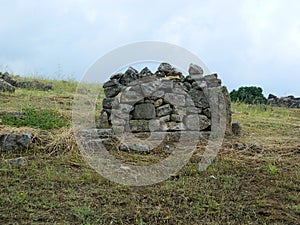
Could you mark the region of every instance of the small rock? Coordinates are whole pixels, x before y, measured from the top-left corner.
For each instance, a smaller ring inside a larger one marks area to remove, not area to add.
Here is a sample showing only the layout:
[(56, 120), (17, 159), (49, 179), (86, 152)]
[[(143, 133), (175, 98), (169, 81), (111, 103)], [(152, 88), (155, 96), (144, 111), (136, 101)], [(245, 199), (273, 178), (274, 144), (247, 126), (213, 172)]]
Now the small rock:
[(165, 149), (169, 152), (174, 152), (175, 148), (174, 150), (174, 147), (167, 145), (166, 144)]
[(138, 71), (133, 68), (134, 67), (129, 67), (127, 71), (125, 73), (120, 79), (119, 82), (124, 85), (128, 85), (129, 84), (133, 81), (137, 80), (138, 78)]
[(156, 109), (156, 114), (159, 118), (160, 117), (171, 114), (172, 110), (171, 106), (169, 105), (171, 104), (168, 104), (161, 106), (157, 108)]
[(4, 134), (0, 135), (0, 149), (1, 149), (7, 153), (10, 153), (18, 151), (26, 150), (29, 145), (31, 142), (31, 133), (18, 134), (12, 133), (7, 133), (9, 134)]
[(26, 158), (22, 157), (20, 157), (13, 159), (9, 159), (7, 160), (8, 164), (9, 164), (13, 167), (18, 168), (24, 167), (28, 165), (28, 162)]
[(102, 102), (102, 107), (106, 109), (112, 109), (112, 107), (116, 107), (118, 104), (118, 100), (115, 98), (104, 98)]
[(163, 99), (160, 98), (158, 99), (154, 102), (154, 106), (157, 107), (161, 106), (163, 103)]
[(166, 63), (164, 62), (160, 64), (158, 68), (158, 71), (162, 72), (166, 72), (167, 73), (172, 72), (173, 68), (169, 63)]
[(150, 147), (148, 145), (140, 143), (131, 143), (125, 144), (123, 143), (121, 144), (119, 149), (122, 151), (124, 151), (136, 153), (150, 153)]
[(241, 125), (237, 122), (233, 122), (232, 125), (232, 133), (237, 136), (241, 135), (241, 131), (242, 131)]
[(236, 149), (239, 150), (245, 150), (246, 148), (247, 147), (243, 144), (238, 142), (235, 144)]
[(140, 72), (141, 77), (150, 76), (154, 74), (150, 71), (148, 67), (144, 67), (146, 68), (143, 68)]
[(109, 116), (108, 112), (103, 110), (102, 110), (100, 114), (98, 127), (101, 128), (106, 128), (110, 127)]
[(123, 87), (119, 84), (117, 84), (117, 85), (105, 87), (104, 90), (105, 96), (108, 98), (112, 98), (116, 96), (121, 92), (122, 88)]
[(189, 67), (188, 71), (190, 75), (203, 75), (204, 72), (203, 71), (202, 67), (201, 67), (198, 65), (191, 63)]
[(170, 116), (171, 121), (178, 122), (182, 122), (184, 117), (184, 115), (171, 114), (171, 118)]
[(213, 175), (211, 175), (210, 178), (214, 179), (218, 179)]

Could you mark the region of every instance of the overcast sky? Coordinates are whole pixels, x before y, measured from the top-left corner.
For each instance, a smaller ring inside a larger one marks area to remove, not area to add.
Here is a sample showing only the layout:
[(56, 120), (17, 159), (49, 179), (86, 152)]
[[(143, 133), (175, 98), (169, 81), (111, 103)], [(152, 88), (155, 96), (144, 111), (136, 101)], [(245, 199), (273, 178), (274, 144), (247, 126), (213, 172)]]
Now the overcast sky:
[[(36, 74), (45, 76), (66, 77), (75, 77), (78, 81), (93, 62), (113, 49), (130, 43), (148, 40), (164, 41), (181, 46), (194, 53), (207, 65), (212, 72), (217, 72), (226, 86), (231, 90), (243, 86), (253, 85), (263, 87), (265, 95), (272, 93), (281, 96), (290, 94), (300, 96), (300, 0), (205, 0), (154, 0), (150, 1), (136, 0), (53, 0), (49, 1), (29, 0), (0, 0), (1, 4), (0, 23), (0, 61), (1, 71), (9, 70), (15, 74), (26, 75)], [(100, 80), (105, 81), (110, 75), (102, 74)]]

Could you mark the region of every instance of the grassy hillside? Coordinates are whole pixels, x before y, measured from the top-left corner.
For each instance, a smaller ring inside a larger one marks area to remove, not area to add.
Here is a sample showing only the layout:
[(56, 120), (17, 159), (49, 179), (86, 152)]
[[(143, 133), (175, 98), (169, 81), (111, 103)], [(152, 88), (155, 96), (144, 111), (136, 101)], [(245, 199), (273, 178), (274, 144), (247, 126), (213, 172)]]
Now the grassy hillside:
[[(1, 154), (0, 163), (0, 224), (168, 224), (298, 224), (300, 220), (300, 110), (257, 106), (248, 106), (244, 104), (233, 104), (233, 121), (239, 121), (244, 131), (240, 137), (226, 137), (218, 156), (209, 168), (203, 172), (198, 171), (199, 159), (196, 154), (178, 174), (159, 184), (143, 187), (135, 187), (119, 185), (103, 178), (85, 163), (75, 143), (71, 127), (71, 115), (73, 95), (76, 89), (76, 82), (51, 81), (45, 79), (46, 83), (53, 82), (54, 90), (50, 92), (33, 90), (19, 89), (14, 93), (0, 93), (0, 133), (11, 132), (30, 131), (34, 134), (33, 143), (28, 150), (19, 154)], [(30, 164), (22, 168), (12, 168), (5, 160), (23, 155)], [(242, 144), (246, 149), (237, 150), (237, 144)], [(149, 161), (157, 156), (149, 154)]]

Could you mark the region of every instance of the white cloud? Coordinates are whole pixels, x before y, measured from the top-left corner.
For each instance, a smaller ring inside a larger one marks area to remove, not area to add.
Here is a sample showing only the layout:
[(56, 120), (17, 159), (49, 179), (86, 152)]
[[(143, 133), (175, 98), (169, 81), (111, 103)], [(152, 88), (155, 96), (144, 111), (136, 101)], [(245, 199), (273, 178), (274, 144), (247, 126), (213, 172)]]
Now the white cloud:
[[(117, 47), (132, 42), (147, 40), (161, 40), (182, 46), (197, 54), (210, 67), (212, 71), (220, 73), (223, 80), (231, 89), (246, 84), (258, 84), (270, 91), (281, 93), (286, 93), (288, 89), (293, 93), (300, 95), (298, 86), (299, 80), (300, 67), (298, 62), (300, 57), (300, 3), (296, 0), (285, 1), (281, 0), (269, 0), (261, 1), (247, 0), (243, 1), (233, 0), (221, 0), (161, 1), (156, 0), (149, 2), (134, 0), (103, 1), (91, 0), (64, 0), (42, 1), (31, 0), (25, 1), (12, 0), (3, 5), (0, 17), (0, 47), (1, 51), (0, 64), (8, 65), (13, 71), (22, 74), (31, 71), (40, 70), (51, 76), (56, 70), (59, 63), (67, 74), (74, 74), (79, 78), (87, 67), (97, 58)], [(280, 79), (282, 74), (289, 72), (289, 83), (284, 85)]]

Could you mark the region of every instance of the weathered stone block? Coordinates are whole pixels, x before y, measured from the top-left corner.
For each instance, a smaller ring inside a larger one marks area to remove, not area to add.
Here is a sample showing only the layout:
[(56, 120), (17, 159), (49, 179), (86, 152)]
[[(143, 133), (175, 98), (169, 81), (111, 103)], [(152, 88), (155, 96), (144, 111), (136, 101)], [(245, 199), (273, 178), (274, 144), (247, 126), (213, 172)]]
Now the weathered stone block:
[(123, 143), (122, 145), (121, 143), (120, 150), (123, 151), (124, 151), (136, 153), (140, 153), (144, 154), (146, 153), (150, 153), (150, 147), (148, 145), (141, 143)]
[(187, 129), (192, 130), (204, 130), (210, 126), (210, 121), (206, 116), (202, 115), (194, 114), (190, 114), (192, 115), (187, 115), (184, 119), (184, 123), (187, 128)]
[(172, 114), (171, 115), (170, 120), (174, 122), (182, 122), (184, 117), (184, 115)]
[(172, 93), (166, 93), (164, 97), (165, 102), (167, 102), (173, 105), (181, 106), (185, 106), (185, 96), (180, 94)]
[(194, 89), (191, 89), (188, 94), (189, 94), (194, 103), (195, 106), (201, 108), (205, 108), (209, 107), (209, 103), (206, 96), (205, 95), (203, 91)]
[(202, 67), (201, 67), (198, 65), (191, 63), (189, 67), (188, 71), (190, 75), (203, 75), (203, 71)]
[(111, 109), (112, 107), (116, 107), (118, 104), (119, 103), (117, 99), (115, 98), (104, 98), (102, 103), (102, 107), (106, 109)]
[(156, 113), (154, 105), (150, 103), (145, 103), (136, 105), (135, 106), (133, 113), (133, 119), (152, 119), (156, 117)]

